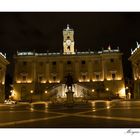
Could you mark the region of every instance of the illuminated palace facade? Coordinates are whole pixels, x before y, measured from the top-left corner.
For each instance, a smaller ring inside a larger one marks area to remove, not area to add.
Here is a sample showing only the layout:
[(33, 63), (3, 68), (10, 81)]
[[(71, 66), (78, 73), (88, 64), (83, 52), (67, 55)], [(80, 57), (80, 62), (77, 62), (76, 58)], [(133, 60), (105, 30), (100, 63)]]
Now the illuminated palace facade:
[(69, 74), (73, 77), (74, 85), (73, 89), (75, 97), (82, 97), (83, 95), (82, 90), (88, 90), (94, 92), (94, 89), (101, 84), (103, 84), (107, 90), (113, 91), (113, 93), (118, 95), (121, 97), (125, 97), (125, 90), (123, 74), (122, 59), (122, 54), (118, 48), (113, 50), (110, 47), (106, 50), (95, 52), (92, 51), (82, 52), (75, 51), (74, 30), (67, 25), (67, 28), (63, 30), (63, 52), (53, 53), (46, 52), (42, 53), (30, 52), (18, 52), (14, 57), (15, 61), (14, 84), (13, 88), (14, 88), (13, 98), (16, 100), (22, 100), (31, 98), (35, 100), (39, 99), (44, 101), (46, 96), (56, 91), (58, 97), (66, 97), (65, 77)]
[(131, 49), (131, 55), (129, 59), (131, 61), (133, 73), (134, 85), (134, 98), (136, 99), (140, 99), (140, 43), (139, 45), (137, 41), (137, 47), (132, 51)]
[(9, 63), (6, 59), (6, 55), (5, 55), (0, 52), (0, 102), (3, 102), (5, 98), (5, 79), (6, 71), (6, 67)]

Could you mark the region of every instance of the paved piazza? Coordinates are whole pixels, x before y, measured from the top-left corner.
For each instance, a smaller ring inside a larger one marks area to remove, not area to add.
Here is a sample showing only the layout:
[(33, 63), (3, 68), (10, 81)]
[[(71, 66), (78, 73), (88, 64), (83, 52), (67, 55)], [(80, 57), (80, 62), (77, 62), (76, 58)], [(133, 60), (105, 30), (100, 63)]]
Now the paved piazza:
[(140, 101), (123, 101), (116, 100), (112, 101), (92, 101), (92, 108), (85, 108), (81, 107), (75, 108), (66, 108), (39, 110), (32, 110), (27, 106), (18, 104), (16, 105), (0, 105), (0, 127), (3, 128), (140, 128)]

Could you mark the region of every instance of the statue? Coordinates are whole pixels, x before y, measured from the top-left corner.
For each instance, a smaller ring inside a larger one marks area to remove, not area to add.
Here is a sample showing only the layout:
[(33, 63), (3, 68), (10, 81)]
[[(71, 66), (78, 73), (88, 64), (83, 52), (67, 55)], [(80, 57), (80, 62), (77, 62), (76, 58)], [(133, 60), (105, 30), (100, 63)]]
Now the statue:
[(72, 107), (74, 102), (73, 96), (74, 92), (73, 93), (72, 88), (74, 84), (73, 79), (70, 73), (64, 78), (66, 78), (65, 87), (67, 87), (67, 93), (66, 91), (67, 99), (67, 105), (70, 107)]
[(74, 84), (72, 76), (71, 77), (70, 73), (65, 77), (66, 79), (65, 86), (66, 86), (68, 91), (72, 91), (73, 84)]

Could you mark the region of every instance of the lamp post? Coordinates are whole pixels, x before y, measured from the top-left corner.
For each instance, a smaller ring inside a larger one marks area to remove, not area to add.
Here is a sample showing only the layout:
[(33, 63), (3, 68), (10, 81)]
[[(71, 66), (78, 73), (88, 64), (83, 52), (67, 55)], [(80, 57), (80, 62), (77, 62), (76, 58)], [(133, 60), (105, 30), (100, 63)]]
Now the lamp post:
[(30, 98), (31, 96), (30, 102), (32, 102), (32, 95), (34, 91), (32, 90), (30, 90), (30, 95), (31, 93)]

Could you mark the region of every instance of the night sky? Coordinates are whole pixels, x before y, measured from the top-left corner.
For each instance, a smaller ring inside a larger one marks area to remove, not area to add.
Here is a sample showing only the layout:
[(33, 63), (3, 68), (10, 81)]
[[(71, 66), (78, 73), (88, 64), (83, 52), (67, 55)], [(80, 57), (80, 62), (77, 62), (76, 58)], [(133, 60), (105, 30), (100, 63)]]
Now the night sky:
[(13, 68), (13, 58), (12, 60), (13, 54), (17, 51), (31, 51), (35, 50), (37, 52), (44, 52), (48, 50), (51, 52), (55, 52), (59, 51), (63, 49), (63, 40), (62, 31), (68, 23), (74, 29), (75, 33), (75, 47), (78, 51), (82, 51), (90, 49), (91, 50), (102, 50), (102, 48), (107, 49), (109, 44), (110, 44), (112, 48), (116, 48), (119, 46), (120, 50), (124, 53), (123, 60), (125, 76), (131, 77), (131, 66), (129, 61), (128, 63), (128, 57), (130, 57), (131, 49), (135, 49), (137, 40), (140, 44), (140, 13), (115, 13), (109, 12), (111, 13), (98, 12), (100, 13), (94, 12), (90, 13), (86, 12), (76, 13), (66, 12), (68, 13), (60, 12), (55, 12), (49, 13), (51, 12), (41, 13), (42, 12), (34, 13), (17, 13), (19, 12), (11, 13), (4, 13), (0, 12), (0, 51), (7, 54), (7, 59), (12, 63), (8, 67), (8, 72), (12, 76), (11, 72)]

